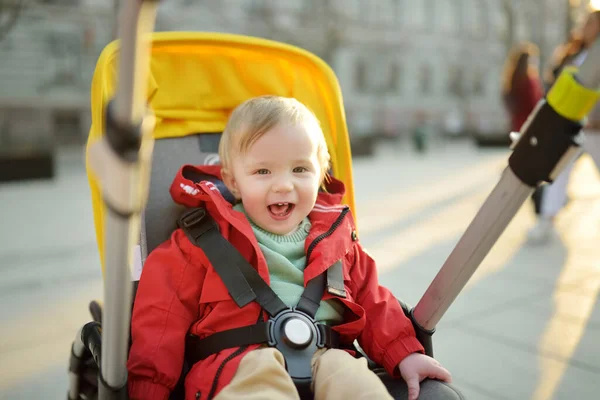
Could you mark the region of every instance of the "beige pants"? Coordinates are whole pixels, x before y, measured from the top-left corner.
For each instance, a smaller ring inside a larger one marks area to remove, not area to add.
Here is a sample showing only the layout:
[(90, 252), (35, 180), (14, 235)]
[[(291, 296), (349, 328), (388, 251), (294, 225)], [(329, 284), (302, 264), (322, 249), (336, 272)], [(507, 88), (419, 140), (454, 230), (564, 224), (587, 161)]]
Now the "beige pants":
[[(393, 399), (389, 394), (386, 388), (376, 374), (369, 370), (365, 359), (356, 359), (345, 351), (334, 349), (319, 349), (311, 360), (315, 400), (358, 399)], [(283, 355), (277, 350), (273, 348), (261, 348), (247, 354), (242, 360), (231, 382), (216, 396), (214, 400), (245, 399), (291, 399), (298, 400), (299, 396), (292, 380), (286, 370)]]

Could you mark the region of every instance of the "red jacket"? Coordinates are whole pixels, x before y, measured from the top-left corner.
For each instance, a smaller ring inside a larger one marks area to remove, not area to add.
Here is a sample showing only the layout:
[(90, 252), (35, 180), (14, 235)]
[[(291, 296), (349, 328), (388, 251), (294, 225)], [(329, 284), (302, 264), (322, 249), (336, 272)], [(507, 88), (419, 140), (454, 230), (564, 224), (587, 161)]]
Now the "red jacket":
[[(183, 365), (185, 337), (189, 334), (205, 337), (215, 332), (255, 324), (261, 312), (260, 306), (253, 302), (240, 309), (232, 299), (223, 283), (202, 251), (188, 240), (183, 231), (179, 229), (172, 234), (171, 238), (152, 251), (145, 264), (139, 285), (132, 317), (132, 335), (133, 341), (128, 360), (130, 399), (166, 399), (178, 380)], [(344, 323), (335, 327), (345, 344), (358, 339), (361, 346), (373, 361), (384, 366), (391, 375), (398, 376), (397, 364), (409, 354), (423, 350), (415, 335), (411, 322), (404, 314), (397, 300), (389, 290), (379, 285), (374, 261), (363, 249), (358, 241), (352, 216), (348, 212), (333, 233), (314, 247), (304, 273), (304, 283), (317, 276), (338, 260), (343, 260), (344, 281), (347, 297), (338, 299), (347, 307)], [(214, 184), (206, 181), (196, 184), (184, 177), (184, 173), (197, 169), (220, 178), (220, 168), (215, 166), (192, 167), (187, 165), (180, 170), (171, 187), (171, 195), (175, 201), (188, 207), (204, 206), (217, 223), (221, 232), (257, 270), (262, 278), (269, 284), (268, 268), (249, 223), (243, 214), (233, 210)], [(231, 380), (243, 355), (259, 346), (254, 345), (241, 352), (236, 348), (224, 350), (195, 364), (187, 375), (185, 383), (186, 399), (206, 399), (213, 396)], [(328, 231), (345, 207), (340, 204), (344, 189), (341, 182), (332, 179), (327, 186), (328, 193), (320, 193), (315, 207), (308, 216), (313, 226), (306, 240), (306, 248), (317, 236)], [(323, 299), (336, 297), (325, 291)]]
[(512, 88), (507, 100), (507, 105), (511, 118), (511, 130), (515, 132), (520, 132), (522, 126), (525, 122), (536, 105), (543, 96), (543, 89), (539, 80), (537, 77), (528, 76), (513, 80), (513, 88)]

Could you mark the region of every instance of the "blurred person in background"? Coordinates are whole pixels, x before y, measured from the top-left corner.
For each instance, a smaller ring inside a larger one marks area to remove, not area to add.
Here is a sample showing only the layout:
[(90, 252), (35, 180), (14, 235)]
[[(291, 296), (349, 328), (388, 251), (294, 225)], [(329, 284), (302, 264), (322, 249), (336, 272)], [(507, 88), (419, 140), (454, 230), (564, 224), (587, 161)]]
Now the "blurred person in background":
[(511, 131), (519, 132), (523, 124), (537, 103), (543, 97), (543, 91), (539, 75), (538, 60), (539, 50), (535, 44), (528, 42), (521, 42), (514, 46), (510, 51), (504, 66), (502, 84), (502, 94), (504, 104), (510, 116), (511, 122)]
[(416, 114), (416, 119), (412, 134), (412, 139), (414, 150), (419, 153), (424, 153), (427, 151), (429, 138), (431, 136), (430, 127), (428, 123), (428, 116), (426, 112), (420, 109)]
[[(581, 66), (587, 54), (588, 48), (593, 44), (600, 34), (600, 11), (593, 11), (587, 15), (583, 23), (574, 30), (567, 42), (557, 47), (553, 55), (549, 66), (544, 74), (544, 83), (548, 90), (566, 65)], [(540, 244), (547, 243), (551, 237), (554, 230), (554, 218), (567, 201), (567, 190), (568, 180), (574, 163), (570, 163), (552, 184), (540, 186), (536, 191), (533, 196), (537, 218), (536, 223), (528, 233), (529, 242), (533, 244)], [(600, 171), (600, 105), (596, 105), (589, 115), (584, 127), (585, 139), (583, 150), (589, 153)]]

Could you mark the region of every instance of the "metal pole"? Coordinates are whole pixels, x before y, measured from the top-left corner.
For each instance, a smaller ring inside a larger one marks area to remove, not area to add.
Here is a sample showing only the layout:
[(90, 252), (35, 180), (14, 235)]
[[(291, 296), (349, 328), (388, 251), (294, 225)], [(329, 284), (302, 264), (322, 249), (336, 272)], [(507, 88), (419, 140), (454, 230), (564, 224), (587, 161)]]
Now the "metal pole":
[(149, 178), (149, 167), (152, 149), (151, 131), (153, 127), (153, 119), (146, 117), (146, 95), (149, 67), (150, 39), (149, 34), (153, 31), (158, 1), (150, 0), (129, 0), (124, 2), (119, 17), (119, 32), (120, 40), (118, 86), (114, 100), (106, 108), (106, 129), (104, 137), (90, 149), (90, 164), (100, 178), (105, 206), (105, 275), (101, 357), (98, 395), (100, 400), (126, 397), (127, 372), (126, 363), (128, 353), (131, 295), (131, 278), (130, 269), (131, 251), (138, 238), (140, 214), (146, 201)]
[(428, 330), (433, 329), (488, 253), (525, 200), (532, 194), (533, 188), (523, 184), (514, 174), (510, 168), (505, 168), (500, 181), (492, 191), (477, 214), (414, 310), (414, 315), (420, 326)]

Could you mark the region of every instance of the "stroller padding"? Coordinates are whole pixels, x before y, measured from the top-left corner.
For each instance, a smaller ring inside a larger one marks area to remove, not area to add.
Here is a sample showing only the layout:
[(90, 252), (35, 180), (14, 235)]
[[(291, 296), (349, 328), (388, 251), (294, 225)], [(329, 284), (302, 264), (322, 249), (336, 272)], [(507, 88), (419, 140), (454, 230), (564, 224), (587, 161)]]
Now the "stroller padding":
[(143, 263), (150, 251), (169, 238), (172, 232), (177, 228), (176, 223), (184, 208), (173, 202), (169, 192), (169, 188), (179, 168), (185, 164), (213, 164), (218, 161), (217, 152), (221, 134), (199, 134), (176, 138), (168, 138), (157, 140), (154, 149), (152, 162), (151, 181), (148, 200), (142, 220), (140, 243)]

